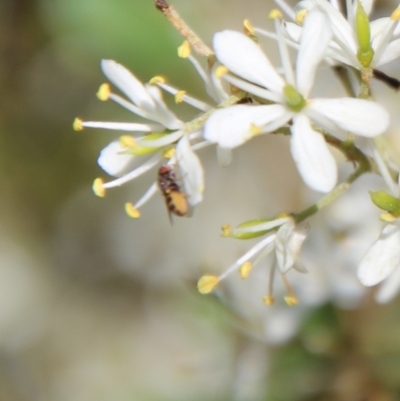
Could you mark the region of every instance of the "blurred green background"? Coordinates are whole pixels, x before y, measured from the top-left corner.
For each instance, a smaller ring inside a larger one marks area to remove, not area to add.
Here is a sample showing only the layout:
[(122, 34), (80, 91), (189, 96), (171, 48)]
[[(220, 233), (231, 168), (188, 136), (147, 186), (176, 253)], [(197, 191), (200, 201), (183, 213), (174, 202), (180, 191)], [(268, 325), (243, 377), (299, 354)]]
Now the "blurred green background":
[[(194, 282), (206, 271), (227, 267), (249, 247), (219, 238), (219, 227), (226, 222), (235, 222), (298, 207), (301, 190), (292, 164), (285, 139), (261, 139), (270, 147), (268, 158), (250, 143), (228, 170), (219, 171), (213, 152), (201, 154), (206, 166), (207, 199), (192, 219), (181, 219), (171, 228), (161, 199), (144, 208), (140, 221), (130, 220), (123, 211), (124, 202), (137, 199), (155, 177), (144, 177), (135, 183), (110, 192), (105, 199), (96, 198), (90, 189), (94, 178), (105, 175), (95, 163), (100, 150), (117, 135), (99, 130), (72, 131), (72, 122), (77, 116), (87, 120), (133, 121), (131, 116), (113, 104), (99, 102), (95, 95), (99, 85), (105, 81), (98, 64), (102, 58), (115, 59), (133, 71), (143, 82), (160, 73), (172, 83), (205, 101), (206, 94), (190, 64), (176, 56), (181, 37), (149, 0), (0, 0), (0, 401), (137, 401), (320, 400), (388, 401), (400, 399), (400, 326), (399, 301), (381, 307), (368, 297), (356, 310), (343, 310), (328, 302), (292, 312), (290, 319), (297, 322), (292, 334), (269, 342), (260, 334), (260, 322), (235, 313), (214, 298), (197, 295)], [(215, 31), (227, 28), (240, 29), (245, 16), (258, 26), (268, 27), (267, 16), (272, 4), (262, 0), (177, 0), (172, 2), (187, 22), (209, 44)], [(282, 175), (268, 174), (261, 187), (248, 178), (251, 171), (270, 171), (274, 169)], [(280, 310), (284, 315), (286, 307), (270, 312), (279, 326)], [(381, 12), (395, 5), (381, 2)]]

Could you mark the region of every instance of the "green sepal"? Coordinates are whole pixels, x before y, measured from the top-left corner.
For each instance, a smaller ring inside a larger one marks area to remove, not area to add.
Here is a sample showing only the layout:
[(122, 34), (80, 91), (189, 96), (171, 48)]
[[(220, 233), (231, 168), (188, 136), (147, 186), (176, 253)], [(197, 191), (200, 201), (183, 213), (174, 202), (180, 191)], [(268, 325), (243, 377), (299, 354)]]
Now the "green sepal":
[(377, 192), (370, 191), (370, 196), (373, 203), (379, 208), (390, 213), (395, 217), (400, 217), (400, 198), (393, 197), (393, 196), (383, 191), (375, 191)]

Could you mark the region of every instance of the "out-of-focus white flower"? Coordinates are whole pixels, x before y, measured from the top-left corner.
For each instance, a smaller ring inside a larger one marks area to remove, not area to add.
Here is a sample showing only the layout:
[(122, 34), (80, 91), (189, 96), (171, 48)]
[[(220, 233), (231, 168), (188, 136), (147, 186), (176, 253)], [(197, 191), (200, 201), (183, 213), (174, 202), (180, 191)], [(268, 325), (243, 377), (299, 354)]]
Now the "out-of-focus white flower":
[(301, 250), (301, 246), (305, 238), (305, 234), (295, 230), (295, 225), (294, 220), (290, 217), (283, 217), (270, 221), (256, 223), (251, 222), (243, 224), (230, 232), (230, 227), (225, 227), (225, 236), (244, 239), (251, 238), (262, 235), (276, 229), (276, 231), (257, 243), (245, 254), (241, 257), (224, 272), (218, 276), (205, 275), (198, 281), (198, 288), (200, 292), (204, 294), (209, 293), (223, 280), (232, 273), (236, 271), (240, 271), (240, 276), (244, 279), (248, 277), (252, 269), (270, 254), (275, 254), (269, 266), (269, 276), (268, 293), (264, 298), (264, 303), (270, 305), (274, 303), (273, 288), (273, 284), (275, 273), (277, 267), (288, 293), (284, 300), (290, 305), (294, 305), (298, 302), (285, 276), (291, 268), (296, 267), (301, 271), (303, 271), (300, 265), (296, 265)]
[[(104, 196), (106, 190), (126, 183), (140, 176), (163, 162), (164, 157), (169, 158), (168, 164), (177, 166), (177, 170), (182, 170), (181, 178), (188, 203), (192, 207), (201, 202), (204, 183), (202, 165), (193, 150), (203, 147), (207, 144), (201, 141), (199, 131), (189, 133), (185, 133), (185, 124), (174, 115), (163, 102), (160, 90), (157, 85), (175, 94), (177, 101), (186, 101), (190, 104), (204, 111), (210, 110), (209, 106), (169, 87), (159, 76), (153, 79), (151, 84), (143, 84), (126, 68), (112, 60), (103, 60), (101, 64), (103, 72), (110, 81), (128, 97), (129, 101), (116, 94), (112, 93), (108, 84), (101, 85), (98, 96), (101, 100), (111, 99), (133, 113), (150, 121), (146, 123), (132, 123), (83, 121), (76, 118), (74, 128), (79, 130), (85, 127), (109, 129), (122, 131), (135, 132), (138, 136), (122, 135), (118, 141), (113, 141), (101, 151), (98, 161), (99, 165), (105, 172), (118, 178), (105, 184), (101, 179), (96, 179), (93, 188), (97, 196)], [(153, 183), (148, 190), (135, 205), (127, 204), (127, 213), (133, 217), (140, 217), (138, 209), (146, 203), (158, 190), (157, 183)]]
[(262, 105), (237, 105), (215, 111), (205, 124), (204, 137), (224, 148), (233, 148), (241, 145), (258, 134), (272, 132), (292, 120), (291, 131), (291, 152), (300, 174), (307, 185), (316, 191), (329, 192), (335, 186), (337, 179), (337, 170), (336, 163), (322, 135), (312, 127), (312, 122), (334, 134), (349, 131), (356, 135), (367, 137), (374, 137), (384, 132), (389, 125), (389, 115), (380, 105), (367, 100), (347, 98), (327, 99), (309, 99), (309, 94), (312, 87), (317, 66), (325, 55), (325, 51), (331, 39), (331, 32), (328, 21), (323, 12), (315, 9), (308, 13), (301, 34), (300, 44), (295, 73), (291, 67), (288, 52), (280, 32), (280, 27), (275, 20), (281, 57), (285, 73), (285, 80), (280, 76), (257, 44), (243, 34), (232, 31), (224, 31), (216, 34), (214, 38), (214, 47), (218, 60), (235, 75), (227, 74), (223, 77), (230, 83), (272, 104)]
[[(328, 271), (334, 264), (319, 266), (316, 262), (309, 266), (308, 261), (313, 261), (307, 257), (307, 272), (310, 266), (310, 274), (298, 274), (306, 272), (300, 260), (300, 253), (305, 236), (303, 232), (297, 230), (291, 218), (281, 218), (267, 223), (245, 227), (239, 231), (233, 230), (232, 235), (252, 235), (259, 231), (270, 230), (272, 226), (279, 227), (275, 233), (270, 234), (264, 239), (256, 244), (223, 273), (218, 276), (204, 276), (199, 282), (198, 287), (200, 292), (206, 292), (212, 291), (237, 314), (240, 324), (240, 329), (258, 338), (271, 344), (281, 344), (290, 340), (297, 332), (304, 318), (311, 309), (330, 301), (340, 298), (331, 287), (342, 284), (349, 278), (350, 274), (345, 275), (342, 271)], [(358, 300), (362, 294), (363, 287), (354, 279), (359, 291)], [(289, 306), (297, 306), (294, 308), (289, 308), (277, 300), (284, 299)], [(217, 285), (229, 275), (229, 280), (224, 281), (224, 285)], [(269, 305), (274, 304), (277, 299), (273, 307), (266, 308), (264, 304)], [(274, 278), (277, 274), (281, 276), (281, 280)], [(238, 270), (240, 274), (232, 274)], [(331, 283), (334, 278), (336, 283)]]

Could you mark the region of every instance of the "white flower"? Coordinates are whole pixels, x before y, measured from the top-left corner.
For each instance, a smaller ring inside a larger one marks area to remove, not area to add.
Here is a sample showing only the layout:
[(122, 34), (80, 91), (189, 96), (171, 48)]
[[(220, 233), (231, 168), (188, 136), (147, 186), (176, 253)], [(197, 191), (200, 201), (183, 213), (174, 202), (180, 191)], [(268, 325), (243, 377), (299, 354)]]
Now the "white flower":
[[(358, 0), (354, 1), (347, 13), (346, 18), (338, 8), (336, 1), (329, 2), (325, 0), (301, 1), (296, 9), (302, 8), (310, 10), (316, 6), (324, 10), (330, 21), (330, 25), (333, 31), (333, 39), (330, 43), (326, 56), (330, 59), (353, 67), (363, 71), (365, 67), (376, 68), (388, 63), (396, 59), (400, 56), (400, 39), (395, 38), (399, 33), (397, 28), (399, 16), (398, 10), (395, 11), (390, 18), (381, 18), (370, 22), (370, 46), (372, 50), (372, 59), (366, 65), (361, 62), (358, 54), (360, 47), (357, 38), (357, 24), (356, 19)], [(302, 28), (296, 24), (289, 22), (285, 23), (286, 30), (290, 38), (296, 42), (299, 42)], [(366, 16), (370, 14), (373, 2), (364, 0), (360, 2), (365, 11)]]
[(270, 264), (270, 268), (268, 288), (268, 293), (264, 298), (264, 302), (269, 305), (274, 303), (273, 288), (273, 281), (276, 269), (277, 267), (282, 278), (288, 293), (284, 300), (290, 305), (294, 305), (298, 302), (286, 278), (286, 274), (293, 267), (302, 272), (306, 271), (298, 263), (297, 265), (302, 244), (305, 238), (305, 233), (295, 230), (295, 225), (294, 220), (290, 217), (283, 217), (274, 220), (253, 224), (245, 223), (240, 227), (226, 233), (225, 236), (237, 238), (252, 238), (263, 234), (272, 230), (276, 231), (257, 243), (245, 254), (241, 257), (225, 271), (218, 276), (203, 276), (199, 281), (198, 288), (201, 293), (208, 293), (212, 291), (218, 283), (235, 271), (239, 271), (242, 278), (247, 278), (253, 268), (269, 255), (273, 255), (273, 259)]
[[(112, 60), (103, 60), (101, 64), (103, 72), (110, 81), (128, 97), (129, 101), (118, 95), (111, 92), (107, 84), (101, 86), (98, 95), (101, 100), (111, 99), (133, 113), (150, 121), (143, 123), (98, 122), (92, 121), (84, 122), (78, 119), (74, 123), (75, 129), (81, 129), (85, 127), (109, 129), (136, 133), (136, 136), (123, 135), (118, 141), (113, 141), (102, 150), (98, 159), (99, 166), (109, 174), (118, 178), (110, 182), (104, 183), (100, 179), (95, 180), (94, 189), (99, 196), (103, 196), (106, 189), (119, 186), (138, 177), (163, 162), (164, 152), (176, 146), (176, 154), (170, 153), (168, 164), (172, 165), (182, 172), (181, 178), (188, 203), (192, 207), (201, 202), (204, 185), (203, 169), (199, 160), (193, 151), (206, 145), (205, 141), (199, 142), (200, 132), (185, 133), (185, 124), (174, 115), (163, 102), (160, 89), (156, 85), (143, 84), (126, 68)], [(157, 183), (153, 183), (141, 199), (130, 209), (132, 217), (139, 217), (137, 209), (147, 202), (158, 190)], [(181, 98), (204, 110), (208, 110), (210, 107), (182, 93)], [(166, 85), (160, 78), (156, 78), (154, 83), (178, 95), (178, 91)], [(195, 145), (191, 145), (191, 141), (197, 141)]]
[(307, 185), (318, 191), (329, 192), (335, 186), (337, 179), (337, 170), (336, 163), (322, 135), (313, 129), (312, 121), (331, 133), (350, 131), (354, 134), (366, 137), (374, 137), (384, 132), (389, 125), (389, 115), (380, 105), (366, 100), (346, 98), (330, 99), (309, 99), (309, 94), (312, 87), (316, 68), (324, 56), (326, 48), (331, 40), (331, 33), (327, 19), (321, 11), (314, 9), (308, 13), (302, 32), (295, 73), (292, 69), (286, 48), (283, 41), (279, 41), (282, 61), (285, 73), (285, 81), (278, 73), (257, 44), (243, 34), (232, 31), (224, 31), (216, 34), (214, 38), (214, 47), (218, 60), (237, 76), (225, 75), (226, 80), (236, 86), (262, 99), (275, 103), (266, 105), (237, 105), (214, 112), (205, 124), (204, 137), (208, 140), (226, 148), (235, 148), (258, 134), (271, 132), (291, 121), (291, 152), (300, 174)]

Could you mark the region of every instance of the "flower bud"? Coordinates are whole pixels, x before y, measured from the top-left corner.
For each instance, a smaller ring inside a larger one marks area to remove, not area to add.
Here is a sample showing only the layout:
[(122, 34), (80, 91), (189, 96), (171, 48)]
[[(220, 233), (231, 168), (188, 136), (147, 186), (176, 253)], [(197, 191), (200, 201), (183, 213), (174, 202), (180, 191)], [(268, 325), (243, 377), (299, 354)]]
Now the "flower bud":
[[(268, 233), (272, 229), (264, 229), (264, 223), (267, 223), (271, 220), (265, 219), (257, 219), (242, 223), (232, 230), (230, 232), (227, 236), (237, 239), (250, 239), (259, 237), (264, 235)], [(257, 226), (262, 224), (259, 231)]]
[(374, 51), (371, 45), (371, 40), (370, 23), (367, 15), (360, 1), (358, 1), (355, 17), (355, 27), (356, 33), (359, 49), (357, 53), (357, 57), (360, 62), (364, 67), (368, 67), (371, 63), (374, 55)]
[(375, 205), (381, 209), (386, 211), (396, 217), (400, 217), (400, 199), (395, 197), (383, 191), (375, 191), (377, 192), (370, 191), (370, 196), (372, 201)]

